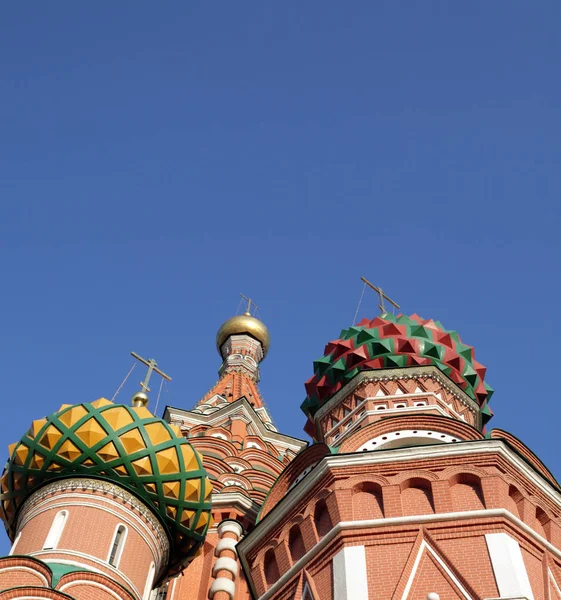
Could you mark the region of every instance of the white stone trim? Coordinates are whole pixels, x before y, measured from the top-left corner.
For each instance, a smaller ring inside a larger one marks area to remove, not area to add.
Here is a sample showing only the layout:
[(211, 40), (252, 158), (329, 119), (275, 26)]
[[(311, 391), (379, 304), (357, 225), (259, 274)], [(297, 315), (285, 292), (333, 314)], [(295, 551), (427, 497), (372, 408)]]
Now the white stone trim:
[(344, 546), (333, 558), (333, 596), (338, 600), (368, 600), (368, 583), (366, 565), (366, 555), (364, 546)]
[[(429, 552), (458, 588), (462, 594), (465, 600), (473, 600), (461, 583), (434, 549), (424, 540), (422, 540), (413, 567), (402, 595), (401, 600), (406, 600), (409, 596), (422, 556), (424, 552)], [(426, 599), (429, 600), (430, 594), (429, 594)]]
[(233, 521), (230, 520), (222, 522), (218, 526), (218, 533), (221, 538), (225, 533), (229, 532), (235, 534), (239, 539), (243, 533), (243, 528), (240, 523)]
[(485, 538), (498, 590), (501, 598), (521, 597), (525, 597), (530, 600), (534, 600), (533, 593), (520, 547), (517, 541), (505, 532), (495, 533), (486, 534)]
[[(345, 530), (376, 528), (406, 524), (418, 524), (427, 523), (502, 517), (508, 520), (522, 530), (527, 535), (546, 547), (557, 559), (561, 561), (561, 551), (514, 515), (505, 509), (482, 509), (480, 510), (431, 514), (369, 520), (351, 521), (343, 521), (338, 523), (314, 546), (308, 552), (280, 577), (278, 581), (269, 588), (266, 593), (261, 596), (258, 600), (270, 600), (289, 581), (306, 566), (308, 562), (312, 559), (340, 533)], [(248, 565), (245, 558), (247, 541), (254, 542), (253, 535), (245, 538), (237, 545), (241, 548), (240, 556), (247, 573)]]
[(463, 441), (457, 437), (437, 430), (428, 430), (424, 429), (406, 430), (397, 429), (397, 430), (381, 434), (369, 440), (360, 446), (356, 451), (363, 451), (380, 449), (392, 442), (402, 439), (408, 439), (413, 438), (427, 440), (432, 440), (436, 443), (449, 443)]
[(222, 591), (228, 594), (231, 600), (235, 599), (234, 598), (235, 592), (235, 583), (228, 579), (220, 577), (214, 580), (211, 585), (209, 592), (209, 597), (212, 599), (217, 592)]
[(15, 552), (16, 547), (21, 537), (22, 532), (20, 530), (17, 534), (15, 539), (13, 543), (9, 552), (8, 556), (12, 556)]
[(540, 474), (529, 465), (502, 440), (495, 439), (459, 442), (451, 444), (437, 444), (429, 446), (398, 448), (379, 452), (375, 451), (326, 456), (299, 485), (288, 491), (268, 514), (266, 520), (258, 524), (249, 539), (252, 546), (268, 536), (271, 532), (291, 511), (292, 507), (303, 501), (308, 492), (331, 468), (352, 467), (360, 465), (390, 464), (427, 459), (436, 459), (447, 457), (497, 453), (514, 465), (516, 470), (520, 471), (545, 495), (555, 504), (561, 505), (561, 494)]
[(218, 541), (214, 554), (217, 558), (223, 550), (229, 550), (237, 554), (237, 550), (236, 547), (238, 543), (236, 540), (229, 538), (223, 538)]
[(216, 574), (221, 570), (225, 570), (231, 573), (235, 579), (239, 569), (237, 561), (231, 558), (227, 557), (219, 557), (215, 562), (213, 566), (212, 573), (213, 577), (216, 577)]

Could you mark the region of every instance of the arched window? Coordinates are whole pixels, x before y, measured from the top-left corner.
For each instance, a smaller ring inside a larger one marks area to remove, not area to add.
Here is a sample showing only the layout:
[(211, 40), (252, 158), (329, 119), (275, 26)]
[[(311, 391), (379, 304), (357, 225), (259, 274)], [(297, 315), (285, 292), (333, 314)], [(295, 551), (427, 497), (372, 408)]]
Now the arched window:
[(151, 562), (147, 578), (143, 595), (143, 600), (150, 600), (155, 574), (155, 567), (154, 562)]
[(325, 499), (320, 499), (317, 503), (315, 507), (314, 514), (314, 521), (316, 529), (319, 539), (323, 538), (333, 527), (326, 503)]
[(118, 566), (123, 550), (127, 534), (127, 529), (123, 524), (119, 524), (115, 532), (111, 546), (109, 555), (108, 559), (108, 563), (116, 568)]
[(56, 549), (60, 540), (68, 515), (68, 511), (64, 510), (57, 513), (54, 519), (46, 539), (43, 546), (43, 550), (51, 550)]
[(274, 584), (279, 578), (279, 571), (274, 552), (272, 548), (265, 553), (264, 560), (264, 573), (267, 585), (270, 586)]
[(293, 563), (297, 562), (301, 558), (305, 555), (305, 548), (299, 525), (295, 525), (290, 529), (289, 536), (289, 549)]

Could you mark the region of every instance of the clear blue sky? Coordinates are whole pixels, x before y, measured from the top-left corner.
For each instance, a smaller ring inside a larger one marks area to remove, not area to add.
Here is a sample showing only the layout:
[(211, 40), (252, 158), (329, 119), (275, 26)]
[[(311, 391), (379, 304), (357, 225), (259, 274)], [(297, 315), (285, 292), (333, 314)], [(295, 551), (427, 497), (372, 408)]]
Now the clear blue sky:
[[(302, 437), (304, 384), (326, 343), (352, 322), (362, 287), (361, 274), (385, 288), (408, 312), (439, 319), (477, 349), (477, 359), (488, 367), (488, 382), (495, 388), (493, 424), (520, 436), (560, 478), (558, 436), (560, 416), (559, 349), (561, 146), (561, 3), (557, 0), (532, 3), (518, 1), (312, 2), (58, 2), (4, 3), (0, 9), (0, 231), (3, 412), (0, 440), (4, 444), (17, 440), (32, 420), (68, 404), (112, 395), (133, 363), (129, 351), (155, 357), (173, 379), (160, 403), (190, 408), (214, 384), (220, 361), (213, 342), (217, 328), (238, 309), (239, 291), (256, 298), (272, 337), (271, 352), (262, 367), (262, 390), (280, 430)], [(127, 403), (141, 375), (137, 369), (119, 399)], [(359, 317), (377, 314), (375, 297), (367, 295)]]

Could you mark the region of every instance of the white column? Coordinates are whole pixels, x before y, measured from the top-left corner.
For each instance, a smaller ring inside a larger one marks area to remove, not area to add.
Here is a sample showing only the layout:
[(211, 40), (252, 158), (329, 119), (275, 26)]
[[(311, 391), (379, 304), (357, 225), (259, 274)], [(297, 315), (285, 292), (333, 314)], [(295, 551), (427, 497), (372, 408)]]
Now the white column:
[(520, 547), (517, 541), (505, 533), (494, 533), (485, 535), (487, 545), (499, 593), (501, 599), (511, 599), (524, 598), (530, 600), (534, 600), (533, 594)]
[(334, 556), (333, 561), (334, 598), (338, 600), (369, 600), (368, 595), (368, 585), (366, 565), (366, 556), (364, 546), (351, 546), (345, 547)]

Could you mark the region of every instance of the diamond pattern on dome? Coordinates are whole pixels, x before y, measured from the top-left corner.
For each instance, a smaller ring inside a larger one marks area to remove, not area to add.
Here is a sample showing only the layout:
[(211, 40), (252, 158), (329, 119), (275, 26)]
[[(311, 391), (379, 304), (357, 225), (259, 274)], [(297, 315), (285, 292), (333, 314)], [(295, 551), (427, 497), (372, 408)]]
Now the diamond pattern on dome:
[(57, 443), (62, 437), (62, 432), (53, 425), (49, 424), (45, 431), (41, 435), (39, 443), (43, 446), (48, 450), (52, 450)]
[(33, 438), (36, 438), (39, 431), (42, 430), (43, 426), (46, 424), (47, 420), (44, 418), (33, 421), (31, 427), (30, 427), (28, 435)]
[(210, 496), (212, 488), (204, 470), (200, 456), (182, 436), (180, 431), (154, 416), (144, 407), (139, 408), (115, 405), (104, 398), (95, 402), (76, 405), (64, 405), (59, 412), (35, 421), (20, 441), (10, 447), (10, 458), (1, 480), (1, 512), (10, 536), (14, 536), (17, 511), (27, 496), (37, 488), (50, 480), (63, 477), (96, 477), (114, 482), (136, 495), (158, 515), (167, 531), (173, 546), (169, 575), (177, 572), (193, 557), (203, 540), (210, 522)]
[(169, 432), (163, 424), (158, 422), (145, 425), (145, 429), (149, 437), (150, 441), (152, 445), (156, 445), (170, 440), (171, 436)]
[(76, 430), (76, 434), (89, 449), (107, 437), (107, 433), (99, 423), (95, 417), (91, 417), (80, 427)]
[(59, 455), (68, 460), (73, 461), (81, 455), (82, 453), (71, 440), (66, 440), (60, 447), (58, 451)]
[[(331, 341), (325, 346), (325, 355), (314, 362), (314, 376), (305, 384), (307, 396), (301, 407), (311, 421), (317, 410), (360, 371), (423, 365), (433, 365), (437, 367), (482, 407), (483, 422), (487, 422), (492, 414), (487, 406), (493, 391), (483, 380), (487, 369), (475, 360), (473, 348), (462, 343), (457, 332), (445, 329), (438, 321), (424, 320), (416, 315), (410, 316), (385, 314), (372, 320), (365, 319), (355, 326), (341, 332), (340, 339)], [(313, 431), (315, 426), (310, 422), (305, 431)]]
[[(60, 418), (61, 422), (68, 427), (69, 427), (88, 414), (86, 410), (83, 406), (79, 405), (74, 406), (68, 405), (62, 405), (65, 407), (72, 406), (62, 414)], [(60, 409), (63, 410), (63, 408)]]
[(120, 435), (119, 438), (123, 446), (128, 454), (132, 454), (140, 450), (144, 450), (146, 447), (140, 431), (136, 427)]

